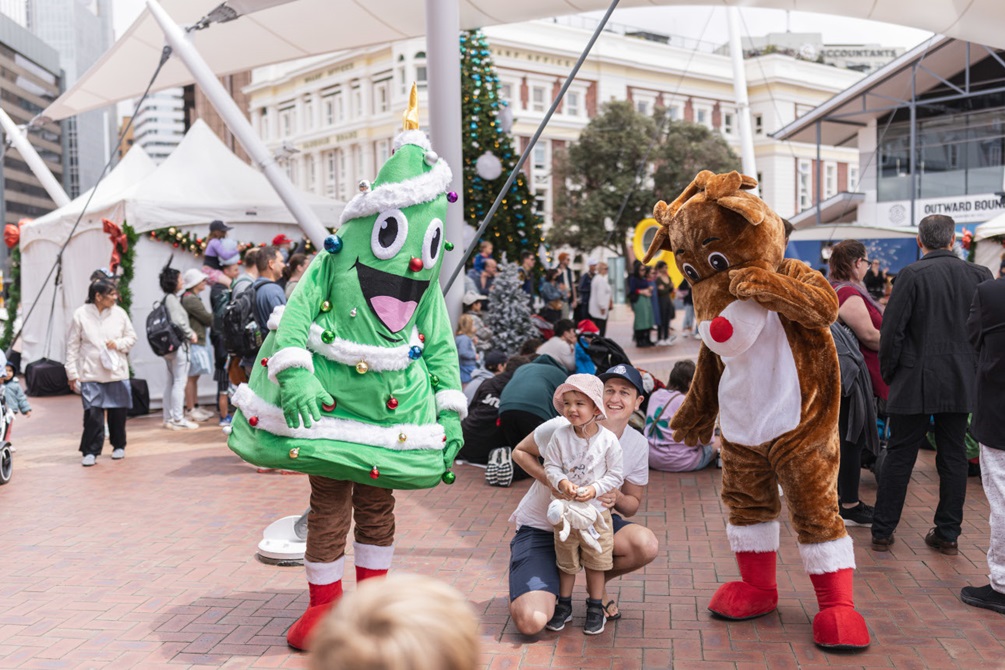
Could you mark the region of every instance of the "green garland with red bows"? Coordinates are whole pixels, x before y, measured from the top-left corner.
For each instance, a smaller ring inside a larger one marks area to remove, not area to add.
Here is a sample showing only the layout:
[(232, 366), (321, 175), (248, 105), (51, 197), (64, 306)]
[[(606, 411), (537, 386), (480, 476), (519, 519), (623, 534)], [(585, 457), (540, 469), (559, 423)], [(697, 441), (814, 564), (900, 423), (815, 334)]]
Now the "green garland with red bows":
[[(154, 230), (149, 233), (150, 238), (171, 244), (174, 248), (186, 251), (198, 257), (203, 255), (209, 242), (209, 238), (173, 226)], [(238, 243), (238, 249), (243, 257), (244, 252), (248, 249), (256, 246), (263, 247), (266, 243)], [(305, 253), (312, 253), (315, 249), (308, 238), (305, 242)]]

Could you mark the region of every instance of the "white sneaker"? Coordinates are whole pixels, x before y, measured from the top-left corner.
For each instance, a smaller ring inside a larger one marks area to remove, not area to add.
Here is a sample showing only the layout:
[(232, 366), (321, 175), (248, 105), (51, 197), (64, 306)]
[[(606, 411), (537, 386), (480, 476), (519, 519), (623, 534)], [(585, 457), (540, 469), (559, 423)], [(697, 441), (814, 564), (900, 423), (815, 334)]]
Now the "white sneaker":
[(676, 341), (678, 339), (676, 335), (670, 335), (670, 336), (666, 341), (665, 339), (665, 344), (668, 346), (673, 345)]
[(183, 430), (196, 429), (200, 426), (196, 423), (185, 419), (178, 421), (171, 421), (164, 423), (165, 427), (171, 430)]
[(190, 410), (185, 413), (185, 418), (191, 421), (197, 422), (203, 422), (216, 415), (207, 411), (197, 407)]

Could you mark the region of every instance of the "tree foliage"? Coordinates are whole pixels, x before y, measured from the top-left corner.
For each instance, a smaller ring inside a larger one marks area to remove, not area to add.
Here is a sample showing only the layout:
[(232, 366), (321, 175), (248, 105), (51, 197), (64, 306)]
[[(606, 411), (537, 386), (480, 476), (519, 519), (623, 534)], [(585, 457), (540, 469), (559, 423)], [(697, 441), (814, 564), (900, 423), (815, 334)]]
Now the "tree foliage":
[(498, 272), (489, 293), (490, 308), (484, 320), (485, 324), (492, 332), (492, 340), (493, 348), (502, 351), (508, 356), (515, 355), (527, 339), (538, 336), (538, 332), (531, 321), (531, 311), (529, 298), (522, 288), (522, 282), (519, 277), (519, 265), (515, 263), (500, 263)]
[[(556, 227), (548, 236), (555, 242), (568, 244), (584, 250), (604, 245), (619, 254), (627, 236), (640, 220), (651, 216), (653, 206), (660, 198), (669, 201), (675, 198), (702, 168), (718, 172), (739, 169), (740, 162), (727, 143), (717, 134), (699, 124), (665, 119), (661, 108), (652, 118), (637, 112), (630, 101), (614, 101), (605, 104), (565, 155), (557, 157), (556, 171), (565, 181), (565, 187), (559, 190), (555, 215)], [(605, 226), (605, 218), (614, 223), (614, 231), (608, 231)], [(618, 213), (627, 197), (627, 202), (620, 218)]]

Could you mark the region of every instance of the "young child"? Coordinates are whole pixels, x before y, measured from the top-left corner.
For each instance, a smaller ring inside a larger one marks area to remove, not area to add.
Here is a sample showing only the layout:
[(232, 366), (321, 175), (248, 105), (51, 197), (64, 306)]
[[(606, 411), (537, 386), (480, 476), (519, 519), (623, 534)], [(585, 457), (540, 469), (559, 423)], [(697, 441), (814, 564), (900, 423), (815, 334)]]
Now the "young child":
[(2, 380), (6, 403), (8, 408), (15, 413), (19, 412), (27, 417), (31, 415), (31, 407), (24, 392), (15, 376), (15, 371), (13, 366), (9, 362), (5, 366), (5, 373)]
[(350, 594), (318, 625), (309, 662), (310, 670), (410, 669), (415, 670), (474, 670), (479, 665), (479, 626), (477, 617), (470, 603), (454, 588), (431, 577), (397, 574), (363, 582), (355, 593)]
[(479, 356), (476, 346), (478, 340), (472, 315), (468, 314), (462, 314), (459, 319), (455, 338), (455, 343), (458, 352), (461, 385), (466, 385), (471, 379), (472, 374), (479, 364)]
[(227, 232), (233, 228), (228, 226), (218, 219), (210, 223), (209, 241), (204, 252), (204, 264), (203, 271), (209, 278), (209, 284), (221, 283), (229, 287), (232, 279), (222, 274), (223, 261), (229, 260), (241, 254), (236, 243), (226, 239)]
[[(553, 404), (571, 424), (557, 429), (547, 446), (541, 450), (546, 476), (560, 499), (582, 503), (589, 501), (600, 517), (593, 527), (584, 529), (596, 542), (584, 541), (579, 533), (570, 533), (563, 542), (556, 527), (556, 558), (560, 573), (559, 596), (554, 615), (546, 627), (553, 631), (561, 630), (572, 617), (571, 595), (580, 566), (585, 567), (588, 598), (584, 634), (594, 635), (603, 632), (606, 623), (601, 601), (605, 582), (604, 572), (613, 569), (613, 527), (610, 513), (596, 498), (618, 488), (623, 484), (623, 456), (619, 441), (612, 432), (596, 423), (606, 418), (603, 412), (603, 384), (595, 375), (573, 374), (555, 390)], [(594, 548), (590, 544), (599, 545), (599, 552)]]
[(480, 274), (484, 271), (486, 261), (492, 258), (493, 248), (493, 243), (489, 241), (481, 241), (478, 254), (474, 258), (473, 266), (474, 270)]

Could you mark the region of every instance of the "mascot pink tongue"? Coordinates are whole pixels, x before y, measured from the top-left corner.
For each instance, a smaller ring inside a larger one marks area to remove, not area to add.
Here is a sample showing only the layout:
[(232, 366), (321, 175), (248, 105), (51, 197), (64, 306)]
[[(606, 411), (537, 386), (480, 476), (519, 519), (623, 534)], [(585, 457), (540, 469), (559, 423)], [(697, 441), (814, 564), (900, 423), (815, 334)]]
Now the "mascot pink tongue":
[(414, 300), (405, 302), (390, 296), (377, 296), (371, 299), (371, 304), (376, 314), (383, 324), (393, 333), (399, 332), (404, 328), (418, 305)]

